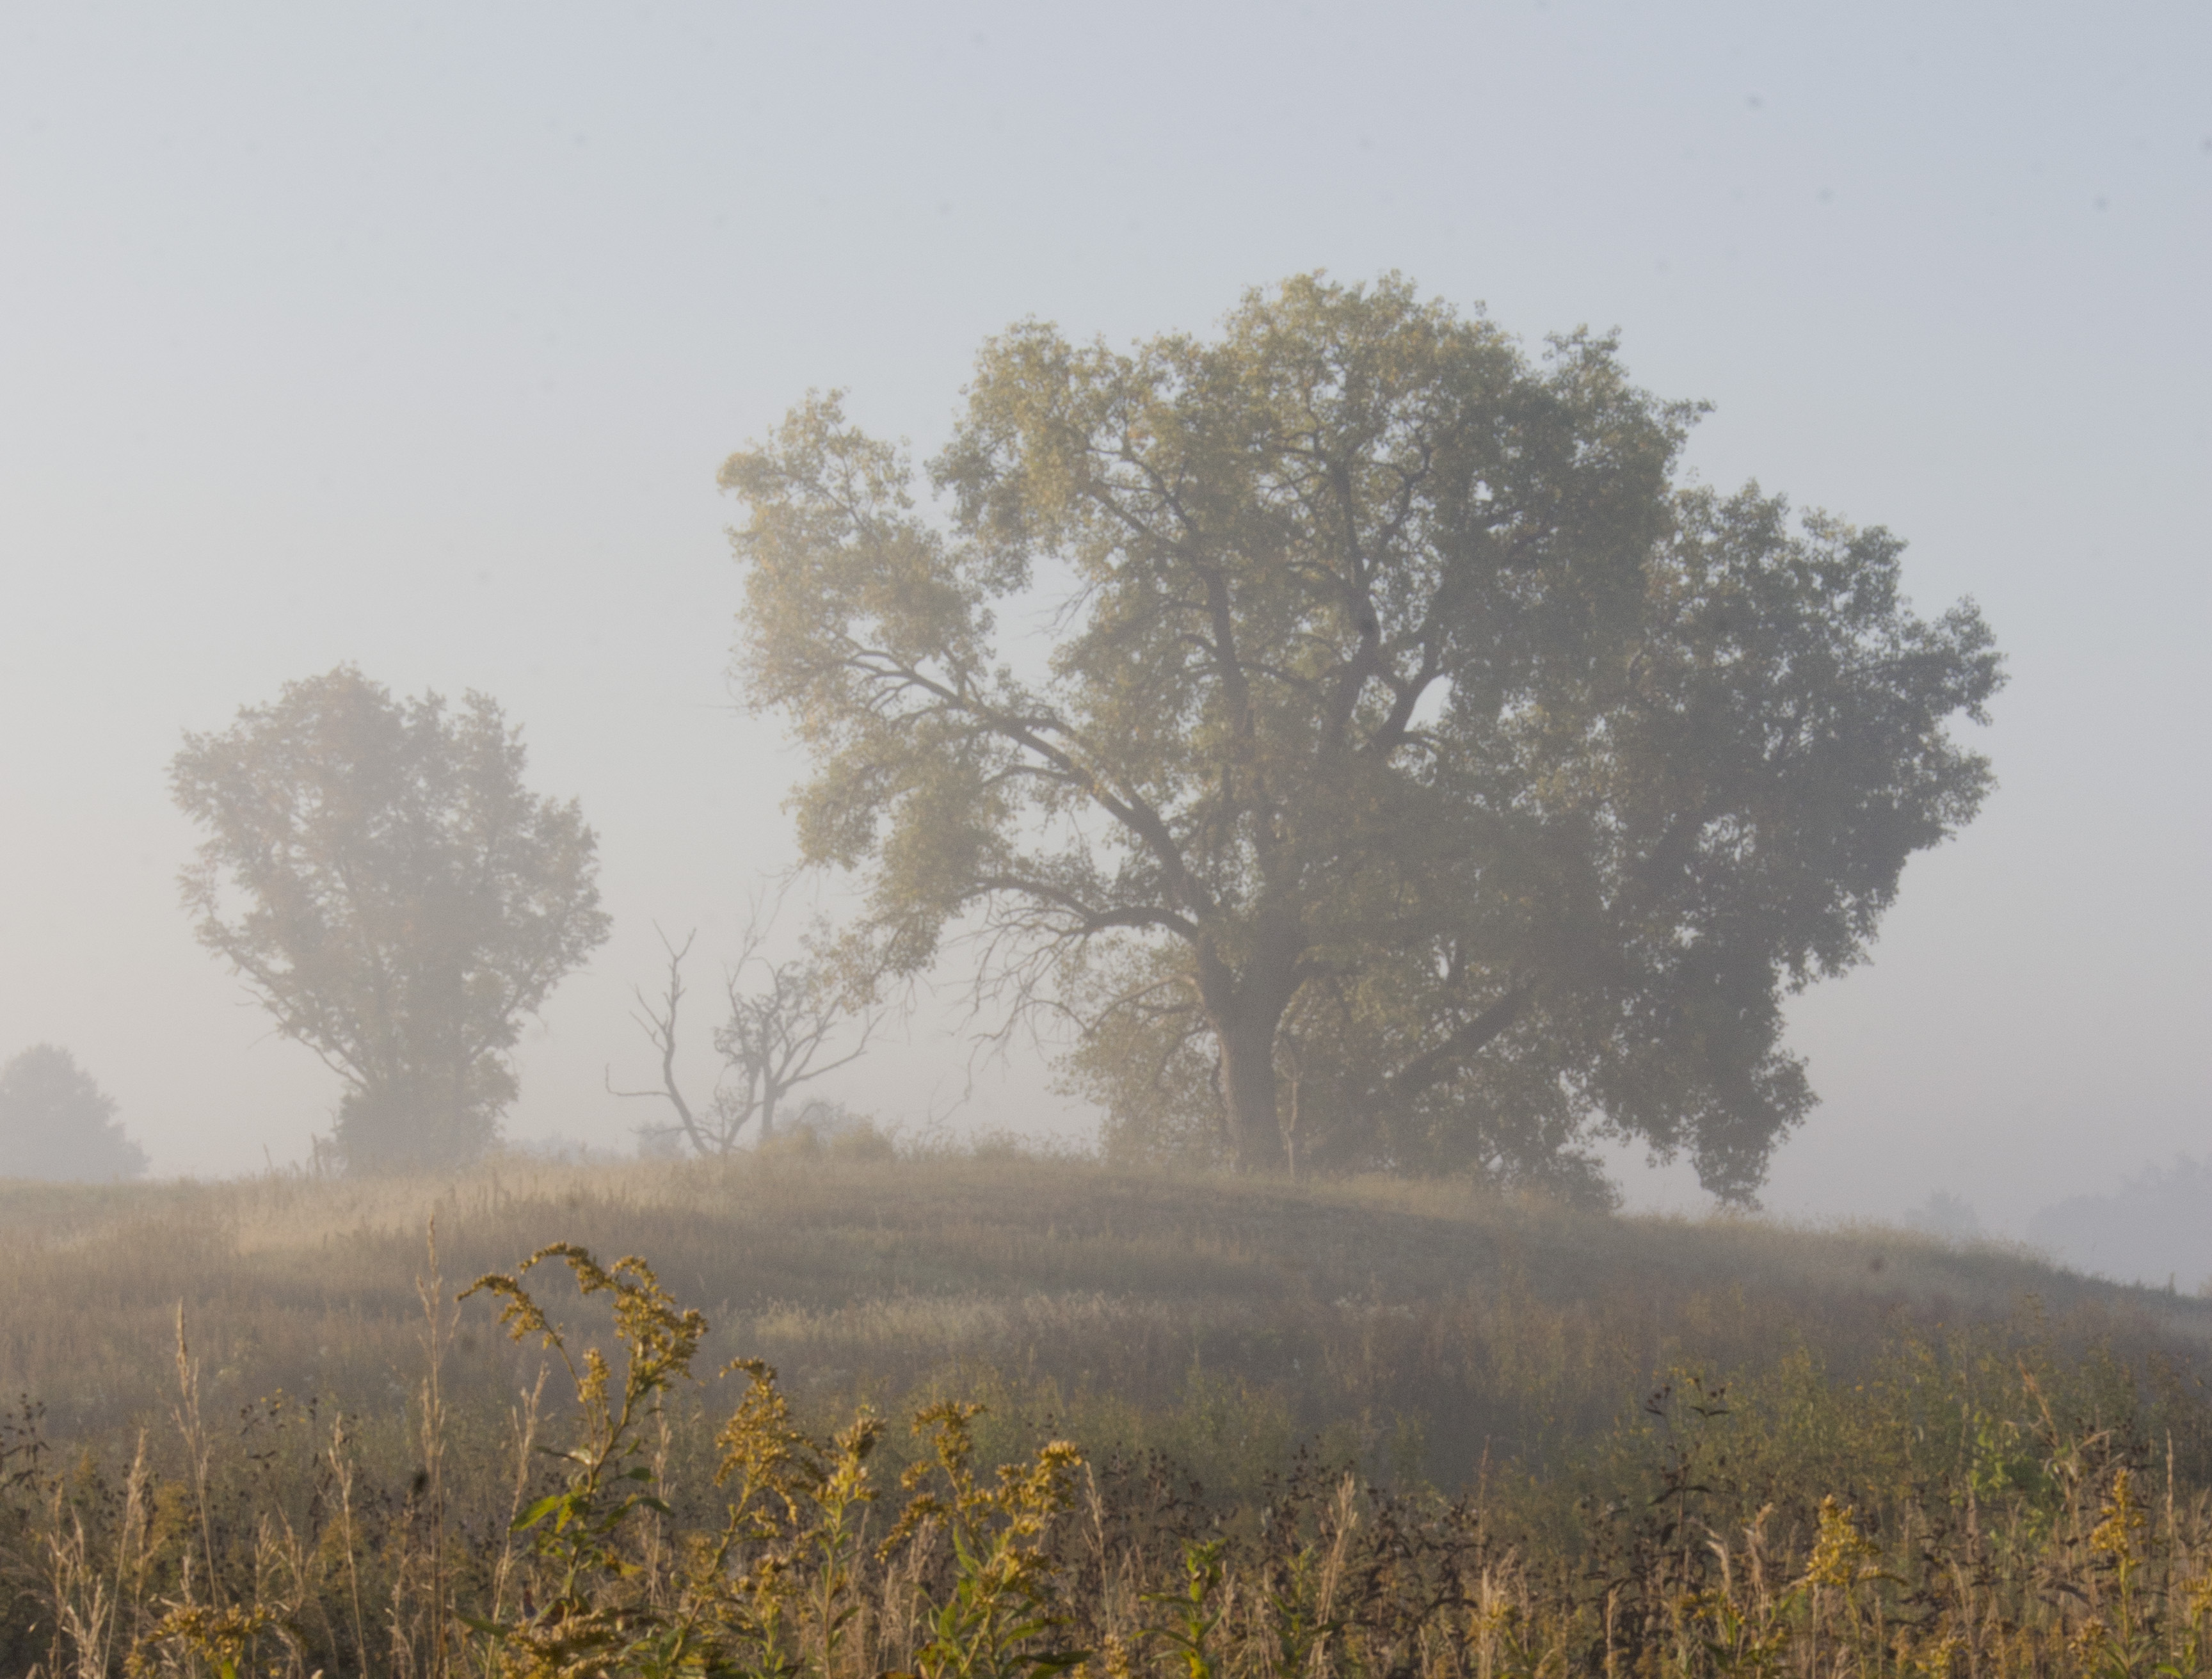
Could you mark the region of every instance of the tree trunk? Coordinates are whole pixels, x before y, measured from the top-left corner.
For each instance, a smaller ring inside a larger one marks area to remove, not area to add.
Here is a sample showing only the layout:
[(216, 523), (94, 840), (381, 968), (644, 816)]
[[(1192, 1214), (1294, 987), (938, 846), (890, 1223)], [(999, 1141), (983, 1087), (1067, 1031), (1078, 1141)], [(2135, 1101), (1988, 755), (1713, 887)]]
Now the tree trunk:
[(1223, 1090), (1235, 1166), (1239, 1172), (1279, 1171), (1285, 1165), (1285, 1152), (1278, 1106), (1278, 1084), (1273, 1061), (1274, 1039), (1281, 1010), (1251, 1007), (1249, 1003), (1229, 1019), (1217, 1024), (1216, 1033), (1222, 1062)]
[(1279, 1111), (1274, 1055), (1277, 1032), (1302, 980), (1297, 970), (1304, 936), (1294, 916), (1262, 915), (1241, 969), (1232, 968), (1209, 943), (1199, 947), (1194, 976), (1201, 1013), (1213, 1033), (1220, 1058), (1224, 1101), (1235, 1169), (1240, 1172), (1282, 1171), (1288, 1159)]

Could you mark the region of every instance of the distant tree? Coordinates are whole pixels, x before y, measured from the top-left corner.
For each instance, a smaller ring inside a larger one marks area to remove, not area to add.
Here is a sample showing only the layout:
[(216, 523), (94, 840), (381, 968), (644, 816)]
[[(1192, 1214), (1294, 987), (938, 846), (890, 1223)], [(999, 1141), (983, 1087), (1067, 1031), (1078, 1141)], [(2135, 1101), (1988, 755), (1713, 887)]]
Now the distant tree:
[(1970, 1244), (1981, 1238), (1984, 1233), (1977, 1211), (1966, 1200), (1943, 1189), (1933, 1190), (1919, 1206), (1905, 1213), (1904, 1222), (1907, 1228), (1924, 1235), (1954, 1244)]
[(147, 1168), (146, 1156), (114, 1118), (115, 1104), (64, 1048), (41, 1043), (21, 1052), (0, 1068), (0, 1177), (62, 1181), (109, 1181), (142, 1177)]
[(712, 1041), (723, 1065), (713, 1090), (703, 1104), (689, 1101), (676, 1072), (680, 1007), (686, 991), (682, 969), (696, 933), (678, 946), (662, 935), (668, 962), (665, 985), (656, 998), (638, 989), (636, 1021), (659, 1055), (661, 1083), (654, 1091), (608, 1088), (614, 1096), (665, 1102), (675, 1122), (640, 1132), (647, 1147), (672, 1141), (705, 1158), (733, 1153), (749, 1126), (762, 1143), (773, 1139), (779, 1117), (794, 1091), (860, 1058), (882, 1018), (865, 976), (857, 975), (819, 923), (802, 940), (797, 954), (778, 960), (765, 954), (774, 920), (757, 906), (747, 924), (738, 959), (724, 974), (726, 1013)]
[(349, 666), (286, 686), (274, 705), (244, 709), (223, 734), (190, 735), (171, 766), (174, 799), (208, 833), (180, 885), (203, 945), (229, 959), (285, 1035), (306, 1044), (344, 1080), (336, 1141), (349, 1168), (374, 1171), (448, 1165), (478, 1155), (496, 1136), (498, 1117), (517, 1092), (508, 1055), (526, 1016), (607, 936), (608, 919), (598, 907), (595, 841), (575, 801), (553, 802), (526, 789), (521, 738), (489, 697), (471, 692), (455, 715), (434, 693), (401, 703)]
[[(865, 872), (869, 928), (899, 970), (933, 964), (949, 926), (979, 940), (979, 982), (1013, 1001), (1073, 1011), (1085, 1033), (1073, 1070), (1127, 1141), (1194, 1139), (1248, 1170), (1313, 1162), (1591, 1184), (1587, 1139), (1605, 1133), (1692, 1158), (1709, 1189), (1741, 1199), (1814, 1099), (1800, 1063), (1779, 1047), (1784, 994), (1861, 961), (1909, 858), (1971, 819), (1991, 782), (1986, 761), (1949, 738), (1952, 718), (1980, 718), (2002, 676), (1990, 633), (1971, 603), (1925, 620), (1899, 594), (1899, 543), (1747, 490), (1726, 497), (1674, 478), (1692, 408), (1658, 402), (1628, 383), (1608, 339), (1571, 336), (1533, 365), (1505, 335), (1391, 280), (1357, 288), (1304, 277), (1246, 300), (1214, 340), (1170, 335), (1121, 352), (1027, 323), (984, 347), (952, 440), (929, 468), (950, 525), (917, 512), (907, 459), (848, 424), (837, 396), (812, 398), (720, 474), (750, 511), (733, 538), (747, 578), (738, 668), (754, 704), (787, 714), (814, 763), (796, 799), (804, 858)], [(997, 634), (1005, 609), (1054, 637), (1042, 668), (1014, 660)]]
[(2149, 1165), (2115, 1188), (2066, 1197), (2036, 1212), (2027, 1223), (2027, 1240), (2055, 1260), (2088, 1274), (2158, 1287), (2172, 1286), (2212, 1298), (2212, 1161), (2177, 1155), (2166, 1166)]

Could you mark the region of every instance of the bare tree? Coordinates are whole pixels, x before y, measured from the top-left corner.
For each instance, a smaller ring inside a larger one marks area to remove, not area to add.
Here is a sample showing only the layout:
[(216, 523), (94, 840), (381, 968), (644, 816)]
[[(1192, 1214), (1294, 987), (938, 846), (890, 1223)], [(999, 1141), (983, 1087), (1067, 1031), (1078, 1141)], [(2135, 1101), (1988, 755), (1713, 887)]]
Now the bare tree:
[(655, 929), (669, 958), (665, 990), (658, 1000), (648, 999), (641, 986), (633, 989), (638, 1006), (632, 1016), (660, 1055), (661, 1086), (658, 1090), (620, 1090), (612, 1086), (610, 1068), (605, 1078), (609, 1092), (620, 1098), (666, 1100), (678, 1116), (675, 1127), (641, 1127), (641, 1135), (650, 1136), (682, 1135), (699, 1154), (726, 1153), (736, 1140), (733, 1129), (726, 1135), (713, 1122), (717, 1116), (711, 1101), (706, 1125), (684, 1096), (676, 1074), (678, 1013), (685, 989), (681, 967), (696, 940), (696, 928), (691, 930), (680, 947), (674, 945), (657, 924)]
[(799, 954), (777, 962), (763, 952), (775, 917), (757, 903), (747, 924), (738, 958), (723, 975), (729, 1015), (713, 1037), (722, 1065), (708, 1102), (696, 1109), (683, 1092), (676, 1071), (680, 1007), (686, 991), (682, 969), (696, 938), (696, 928), (679, 946), (661, 934), (669, 964), (665, 988), (651, 999), (639, 988), (634, 1018), (661, 1057), (661, 1085), (657, 1090), (622, 1090), (606, 1086), (617, 1097), (665, 1101), (675, 1114), (674, 1125), (647, 1128), (643, 1135), (680, 1137), (700, 1156), (727, 1156), (757, 1119), (759, 1141), (772, 1139), (779, 1110), (793, 1090), (851, 1063), (864, 1054), (883, 1016), (872, 995), (832, 953), (825, 929), (819, 922), (800, 942)]

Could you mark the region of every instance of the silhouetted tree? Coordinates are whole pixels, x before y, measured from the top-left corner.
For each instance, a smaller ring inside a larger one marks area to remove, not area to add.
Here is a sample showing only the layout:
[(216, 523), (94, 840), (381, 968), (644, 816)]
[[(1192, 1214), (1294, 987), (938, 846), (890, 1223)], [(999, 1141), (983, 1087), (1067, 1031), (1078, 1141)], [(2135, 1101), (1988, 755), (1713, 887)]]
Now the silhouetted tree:
[(0, 1177), (63, 1181), (109, 1181), (142, 1177), (147, 1168), (146, 1156), (114, 1117), (116, 1104), (64, 1048), (41, 1043), (22, 1051), (0, 1068)]
[(686, 991), (682, 969), (696, 933), (678, 946), (661, 935), (668, 960), (666, 984), (657, 998), (637, 989), (635, 1020), (660, 1056), (661, 1086), (653, 1091), (607, 1089), (617, 1097), (665, 1101), (676, 1118), (673, 1126), (641, 1130), (647, 1143), (677, 1139), (700, 1156), (725, 1156), (735, 1151), (744, 1133), (757, 1122), (756, 1141), (769, 1141), (787, 1099), (800, 1087), (860, 1058), (882, 1018), (867, 984), (819, 922), (801, 940), (799, 954), (775, 960), (765, 952), (774, 919), (757, 903), (745, 930), (738, 959), (723, 974), (727, 1013), (712, 1038), (723, 1066), (707, 1102), (696, 1105), (685, 1097), (676, 1073), (679, 1011)]
[[(814, 763), (796, 799), (804, 859), (866, 871), (869, 934), (901, 971), (933, 964), (948, 925), (980, 934), (981, 984), (1078, 1014), (1087, 1035), (1074, 1070), (1126, 1139), (1194, 1135), (1247, 1170), (1288, 1164), (1286, 1031), (1296, 1041), (1300, 1159), (1542, 1179), (1596, 1131), (1692, 1155), (1708, 1188), (1741, 1198), (1814, 1099), (1800, 1063), (1779, 1047), (1784, 994), (1862, 960), (1908, 859), (1972, 818), (1991, 782), (1986, 760), (1952, 741), (1951, 719), (1980, 718), (2002, 676), (1990, 633), (1970, 602), (1929, 621), (1904, 603), (1896, 538), (1674, 480), (1692, 407), (1658, 402), (1628, 382), (1609, 340), (1573, 335), (1534, 365), (1504, 334), (1389, 280), (1366, 288), (1303, 277), (1249, 297), (1213, 340), (1171, 334), (1121, 352), (1027, 322), (986, 345), (933, 483), (951, 498), (949, 529), (916, 512), (906, 459), (847, 424), (837, 396), (811, 398), (720, 475), (750, 511), (733, 538), (747, 577), (739, 669), (755, 705), (786, 713)], [(1006, 607), (1055, 636), (1041, 673), (1007, 658), (997, 630)]]
[(287, 686), (274, 705), (244, 709), (225, 733), (190, 736), (171, 766), (175, 800), (209, 834), (180, 884), (203, 944), (229, 959), (286, 1035), (307, 1045), (345, 1080), (336, 1140), (349, 1168), (378, 1170), (447, 1165), (482, 1153), (517, 1088), (507, 1053), (552, 989), (607, 936), (608, 919), (598, 908), (595, 841), (574, 800), (557, 804), (524, 788), (525, 748), (491, 698), (471, 692), (456, 716), (435, 694), (400, 703), (349, 666)]

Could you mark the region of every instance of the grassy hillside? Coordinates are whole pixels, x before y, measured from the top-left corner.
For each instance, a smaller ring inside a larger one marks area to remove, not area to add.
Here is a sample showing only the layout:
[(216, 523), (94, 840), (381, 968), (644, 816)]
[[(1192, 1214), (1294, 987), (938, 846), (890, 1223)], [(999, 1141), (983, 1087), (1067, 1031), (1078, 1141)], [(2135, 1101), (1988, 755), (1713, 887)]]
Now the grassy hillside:
[[(1093, 1679), (1468, 1679), (1535, 1672), (2196, 1673), (2212, 1658), (2212, 1414), (2201, 1378), (2212, 1305), (2072, 1277), (2014, 1252), (1955, 1250), (1895, 1232), (1583, 1215), (1438, 1185), (1367, 1181), (1306, 1186), (1147, 1174), (1003, 1152), (890, 1159), (879, 1150), (607, 1170), (500, 1161), (452, 1182), (252, 1182), (84, 1189), (0, 1184), (0, 1390), (26, 1396), (0, 1443), (0, 1671), (332, 1674), (755, 1672), (858, 1679), (884, 1671), (1037, 1679), (1078, 1665)], [(609, 1350), (608, 1406), (456, 1288), (556, 1240), (644, 1258), (703, 1332), (633, 1278), (629, 1349), (557, 1263), (526, 1279), (570, 1340)], [(712, 1373), (745, 1354), (772, 1361), (782, 1381)]]
[[(1886, 1228), (1811, 1232), (1750, 1220), (1603, 1217), (1503, 1201), (1454, 1186), (1370, 1180), (1312, 1186), (1157, 1175), (1008, 1153), (881, 1160), (788, 1154), (718, 1166), (556, 1167), (507, 1160), (452, 1181), (316, 1182), (291, 1177), (106, 1189), (0, 1186), (0, 1244), (18, 1305), (0, 1318), (0, 1392), (34, 1395), (55, 1433), (75, 1438), (166, 1412), (180, 1302), (211, 1403), (230, 1408), (282, 1389), (371, 1415), (395, 1409), (419, 1377), (427, 1226), (434, 1213), (445, 1292), (557, 1239), (648, 1259), (672, 1294), (710, 1319), (707, 1358), (767, 1357), (801, 1402), (831, 1409), (863, 1396), (890, 1408), (922, 1393), (983, 1388), (1110, 1434), (1182, 1445), (1215, 1473), (1243, 1477), (1294, 1437), (1333, 1432), (1338, 1445), (1396, 1452), (1397, 1467), (1457, 1485), (1487, 1456), (1541, 1463), (1605, 1427), (1671, 1368), (1717, 1378), (1809, 1356), (1832, 1383), (1862, 1382), (1905, 1329), (2010, 1324), (2018, 1335), (2102, 1338), (2131, 1358), (2191, 1355), (2212, 1335), (2212, 1304), (2089, 1281), (2001, 1250), (1959, 1250)], [(459, 1402), (508, 1401), (536, 1360), (489, 1331), (489, 1309), (465, 1308), (446, 1383)], [(1205, 1414), (1234, 1408), (1249, 1463)]]

